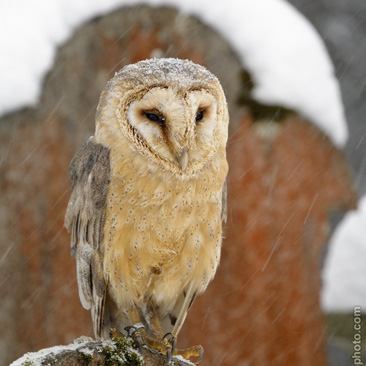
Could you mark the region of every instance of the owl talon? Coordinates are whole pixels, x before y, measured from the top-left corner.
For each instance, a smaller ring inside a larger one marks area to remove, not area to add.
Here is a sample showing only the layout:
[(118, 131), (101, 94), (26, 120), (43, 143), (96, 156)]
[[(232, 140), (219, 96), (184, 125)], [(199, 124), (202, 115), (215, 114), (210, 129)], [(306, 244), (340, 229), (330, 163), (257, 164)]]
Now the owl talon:
[(201, 362), (204, 356), (204, 350), (202, 346), (201, 348), (200, 355), (198, 359), (194, 364), (197, 365)]
[(174, 355), (179, 355), (186, 359), (190, 359), (192, 357), (198, 357), (198, 360), (193, 364), (197, 365), (202, 361), (204, 354), (204, 350), (202, 346), (198, 345), (185, 349), (177, 349), (174, 353)]
[(143, 350), (142, 343), (142, 337), (140, 336), (139, 335), (136, 339), (138, 346), (140, 354), (142, 355)]
[(133, 325), (125, 327), (124, 329), (127, 333), (127, 337), (133, 337), (135, 333), (139, 331), (140, 329), (144, 329), (145, 328), (143, 324), (140, 322)]
[(166, 346), (166, 361), (167, 363), (165, 364), (169, 365), (171, 361), (172, 357), (172, 348), (170, 344)]
[(176, 337), (174, 337), (172, 333), (169, 332), (164, 335), (161, 341), (163, 342), (166, 338), (169, 344), (171, 349), (171, 353), (174, 354), (175, 349), (176, 345)]
[(144, 329), (145, 328), (143, 324), (140, 322), (133, 325), (125, 327), (124, 329), (127, 333), (127, 337), (132, 338), (137, 342), (140, 354), (142, 354), (143, 348), (142, 349), (143, 342), (143, 340), (146, 345), (146, 343), (145, 339), (140, 331), (140, 329)]

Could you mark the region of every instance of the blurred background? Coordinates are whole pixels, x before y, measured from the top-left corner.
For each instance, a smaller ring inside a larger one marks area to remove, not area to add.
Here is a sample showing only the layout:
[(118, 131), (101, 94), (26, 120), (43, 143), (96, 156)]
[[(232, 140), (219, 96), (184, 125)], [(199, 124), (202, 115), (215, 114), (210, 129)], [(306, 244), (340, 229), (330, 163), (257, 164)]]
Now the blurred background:
[(0, 365), (6, 365), (27, 352), (71, 342), (80, 335), (92, 335), (90, 314), (82, 308), (78, 298), (74, 260), (70, 258), (69, 237), (62, 224), (69, 195), (68, 165), (77, 148), (93, 134), (95, 109), (106, 82), (124, 65), (151, 57), (177, 57), (192, 60), (205, 66), (219, 78), (227, 96), (230, 114), (228, 198), (229, 215), (219, 271), (206, 292), (195, 301), (179, 339), (180, 347), (201, 343), (205, 349), (204, 365), (316, 365), (346, 366), (355, 364), (355, 320), (361, 318), (362, 360), (366, 360), (366, 323), (358, 311), (366, 308), (366, 246), (364, 228), (366, 224), (366, 172), (366, 81), (365, 70), (366, 48), (366, 3), (355, 0), (307, 0), (185, 1), (183, 5), (177, 0), (158, 1), (88, 0), (76, 2), (69, 0), (1, 0), (0, 5), (0, 338)]

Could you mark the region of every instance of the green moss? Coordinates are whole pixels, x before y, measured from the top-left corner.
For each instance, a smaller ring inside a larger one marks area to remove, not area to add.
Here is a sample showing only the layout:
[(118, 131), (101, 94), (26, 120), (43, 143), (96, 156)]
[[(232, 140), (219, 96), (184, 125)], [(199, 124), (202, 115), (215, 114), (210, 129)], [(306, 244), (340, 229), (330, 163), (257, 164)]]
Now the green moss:
[(22, 366), (33, 366), (33, 362), (29, 360), (28, 360), (24, 362), (23, 361)]
[(79, 354), (77, 355), (78, 359), (79, 362), (86, 366), (89, 365), (93, 358), (93, 356), (89, 354), (83, 353), (82, 351), (77, 353)]
[(142, 364), (141, 359), (137, 353), (131, 350), (131, 348), (136, 349), (136, 344), (131, 340), (121, 337), (113, 338), (113, 346), (107, 346), (103, 347), (103, 351), (102, 352), (105, 357), (105, 364), (108, 366), (141, 366)]

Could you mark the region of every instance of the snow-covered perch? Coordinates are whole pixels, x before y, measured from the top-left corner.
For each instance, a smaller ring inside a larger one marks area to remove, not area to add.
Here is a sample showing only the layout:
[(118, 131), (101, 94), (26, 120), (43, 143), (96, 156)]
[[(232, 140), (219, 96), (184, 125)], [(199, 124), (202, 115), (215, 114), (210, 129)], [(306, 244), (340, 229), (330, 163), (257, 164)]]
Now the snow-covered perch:
[[(119, 366), (166, 366), (166, 357), (161, 354), (144, 347), (141, 355), (131, 339), (121, 338), (116, 338), (111, 341), (95, 341), (89, 337), (80, 337), (70, 344), (63, 346), (55, 346), (35, 352), (28, 353), (12, 363), (10, 366), (38, 366), (42, 365), (55, 366), (71, 366), (69, 365), (80, 366), (91, 365), (106, 366), (112, 365)], [(173, 357), (170, 366), (189, 366), (193, 365), (190, 361), (186, 360), (180, 357)]]
[(323, 43), (309, 21), (284, 0), (266, 0), (244, 1), (231, 0), (210, 2), (206, 0), (146, 0), (142, 2), (138, 0), (111, 0), (107, 1), (89, 0), (72, 1), (56, 0), (46, 2), (39, 0), (20, 0), (12, 2), (8, 1), (0, 3), (0, 46), (3, 51), (0, 63), (1, 70), (7, 70), (0, 73), (0, 115), (25, 106), (35, 105), (38, 101), (42, 88), (42, 82), (53, 63), (57, 47), (64, 42), (81, 23), (99, 15), (105, 14), (120, 6), (134, 6), (141, 3), (157, 6), (174, 6), (185, 13), (195, 15), (222, 34), (234, 48), (245, 66), (253, 77), (255, 84), (252, 97), (260, 103), (271, 105), (280, 105), (294, 110), (316, 125), (328, 135), (336, 146), (342, 147), (347, 140), (348, 134), (340, 92), (339, 85), (334, 76), (334, 69)]

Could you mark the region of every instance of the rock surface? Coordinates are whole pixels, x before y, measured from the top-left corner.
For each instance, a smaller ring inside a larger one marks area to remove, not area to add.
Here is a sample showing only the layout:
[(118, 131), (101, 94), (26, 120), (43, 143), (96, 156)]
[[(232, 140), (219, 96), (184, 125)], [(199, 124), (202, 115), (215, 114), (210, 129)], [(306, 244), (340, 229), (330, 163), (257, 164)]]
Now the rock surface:
[[(12, 363), (10, 366), (34, 366), (38, 365), (57, 366), (108, 366), (112, 365), (117, 366), (166, 366), (166, 356), (156, 352), (144, 346), (140, 351), (137, 345), (132, 339), (121, 338), (117, 338), (107, 341), (95, 341), (88, 337), (80, 337), (71, 344), (64, 346), (56, 346), (32, 353), (28, 353)], [(191, 362), (185, 360), (180, 357), (172, 357), (169, 366), (192, 366)]]

